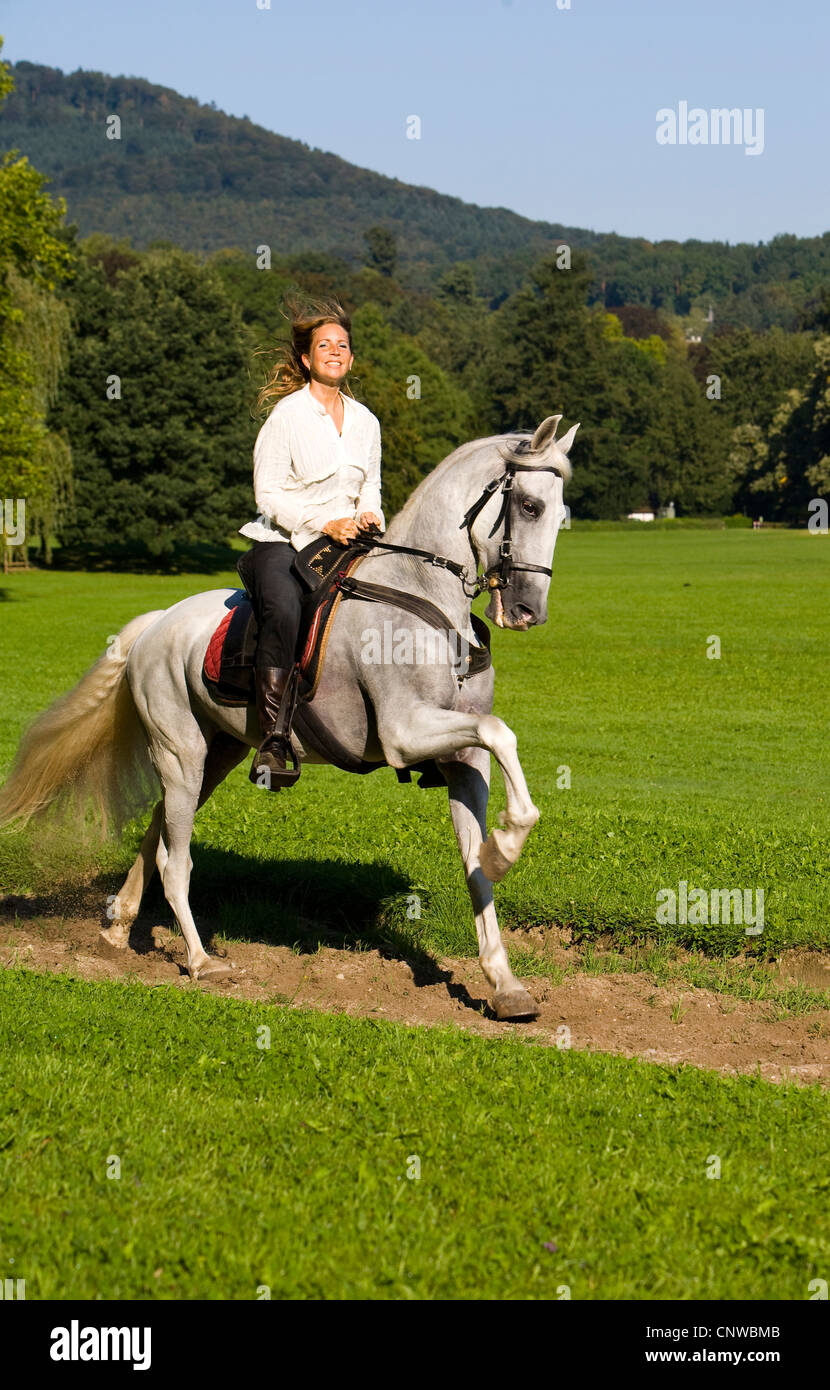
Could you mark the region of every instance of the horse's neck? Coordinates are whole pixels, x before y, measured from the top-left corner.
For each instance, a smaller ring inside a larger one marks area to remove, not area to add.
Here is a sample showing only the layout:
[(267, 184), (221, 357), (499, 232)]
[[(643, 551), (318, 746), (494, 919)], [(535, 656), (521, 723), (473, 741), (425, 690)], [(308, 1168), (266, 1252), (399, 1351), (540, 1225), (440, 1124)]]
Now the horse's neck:
[[(465, 527), (461, 527), (462, 518), (473, 500), (474, 482), (460, 492), (457, 478), (444, 476), (430, 478), (431, 487), (424, 488), (415, 507), (408, 506), (392, 520), (384, 538), (393, 544), (411, 546), (451, 560), (467, 569), (469, 580), (467, 588), (475, 578), (476, 564)], [(425, 596), (440, 607), (457, 625), (468, 622), (471, 604), (458, 577), (445, 569), (430, 564), (412, 556), (390, 554), (376, 569), (376, 582), (388, 583)]]

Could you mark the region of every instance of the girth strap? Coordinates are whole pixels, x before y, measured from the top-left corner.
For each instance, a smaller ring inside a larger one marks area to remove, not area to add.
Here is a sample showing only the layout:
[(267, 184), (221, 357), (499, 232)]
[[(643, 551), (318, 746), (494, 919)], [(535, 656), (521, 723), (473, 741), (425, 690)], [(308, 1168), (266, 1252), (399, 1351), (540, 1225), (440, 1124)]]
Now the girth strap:
[(462, 675), (456, 670), (457, 678), (461, 681), (488, 668), (492, 662), (489, 647), (489, 632), (485, 624), (471, 614), (471, 624), (481, 645), (470, 649), (466, 657), (461, 657), (461, 649), (468, 644), (442, 611), (428, 600), (419, 596), (387, 586), (369, 583), (341, 574), (336, 582), (344, 597), (392, 605), (410, 611), (433, 627), (453, 635), (456, 640), (456, 650), (465, 669)]

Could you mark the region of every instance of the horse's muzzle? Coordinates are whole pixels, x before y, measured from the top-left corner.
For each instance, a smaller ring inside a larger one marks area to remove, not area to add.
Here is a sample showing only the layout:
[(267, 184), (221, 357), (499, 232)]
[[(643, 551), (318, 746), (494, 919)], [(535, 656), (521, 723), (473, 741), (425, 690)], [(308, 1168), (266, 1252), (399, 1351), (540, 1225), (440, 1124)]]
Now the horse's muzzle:
[[(545, 608), (541, 613), (524, 603), (510, 600), (509, 589), (504, 591), (496, 588), (492, 590), (490, 602), (485, 609), (485, 616), (497, 626), (501, 628), (519, 631), (527, 631), (531, 626), (543, 624), (548, 616)], [(502, 597), (503, 591), (507, 596), (507, 604)]]
[(530, 627), (538, 624), (540, 620), (535, 611), (527, 605), (522, 603), (514, 603), (507, 608), (510, 618), (509, 626), (519, 630), (525, 630)]

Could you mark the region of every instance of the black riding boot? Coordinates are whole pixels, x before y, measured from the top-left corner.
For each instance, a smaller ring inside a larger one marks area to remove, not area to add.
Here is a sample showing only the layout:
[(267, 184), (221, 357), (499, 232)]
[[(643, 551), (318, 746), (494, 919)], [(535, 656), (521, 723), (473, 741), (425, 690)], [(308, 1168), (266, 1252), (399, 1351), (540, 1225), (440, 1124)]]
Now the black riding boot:
[(296, 781), (300, 773), (300, 766), (292, 747), (290, 738), (276, 729), (282, 700), (291, 673), (291, 669), (264, 667), (255, 667), (256, 704), (263, 741), (253, 760), (248, 778), (256, 785), (278, 790)]

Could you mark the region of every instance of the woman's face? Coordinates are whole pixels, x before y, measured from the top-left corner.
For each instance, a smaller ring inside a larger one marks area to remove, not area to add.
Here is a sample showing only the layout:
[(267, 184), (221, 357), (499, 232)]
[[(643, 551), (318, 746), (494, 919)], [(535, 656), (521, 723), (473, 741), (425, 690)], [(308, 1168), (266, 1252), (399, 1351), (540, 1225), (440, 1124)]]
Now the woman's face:
[(338, 386), (345, 377), (353, 364), (353, 356), (351, 352), (348, 333), (337, 323), (326, 323), (315, 330), (313, 335), (310, 356), (303, 355), (302, 360), (313, 379), (330, 386)]

